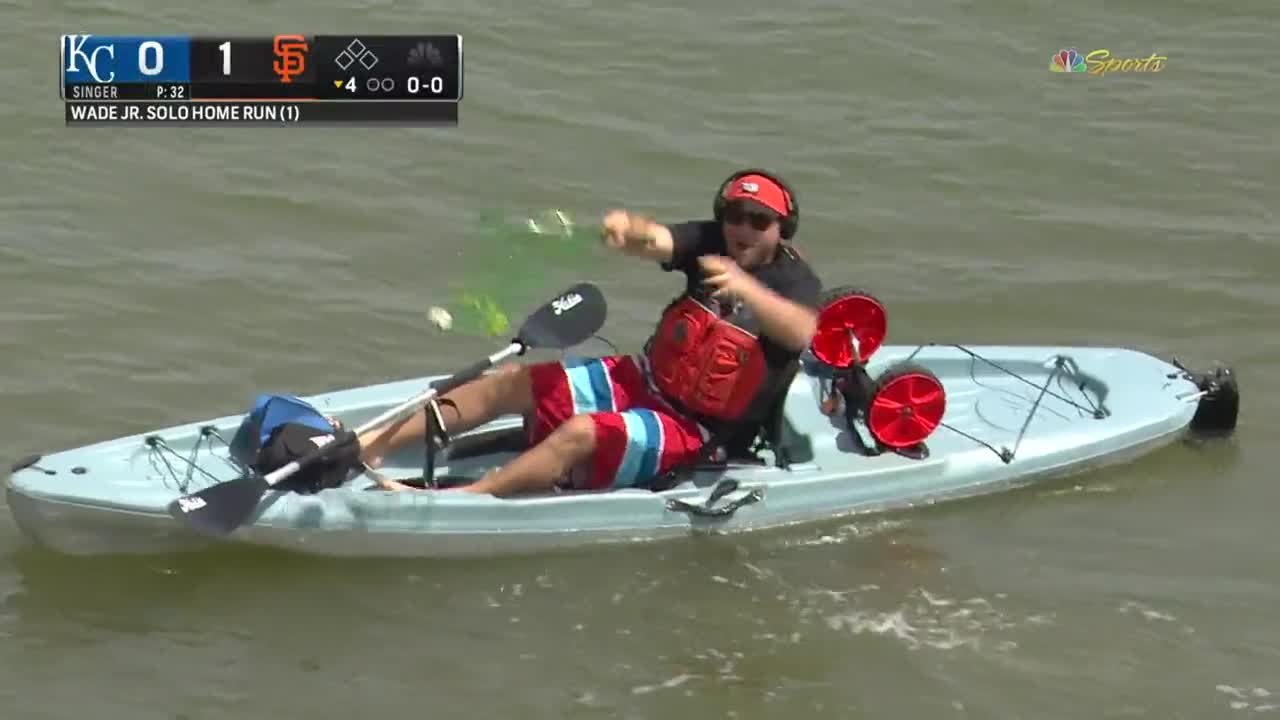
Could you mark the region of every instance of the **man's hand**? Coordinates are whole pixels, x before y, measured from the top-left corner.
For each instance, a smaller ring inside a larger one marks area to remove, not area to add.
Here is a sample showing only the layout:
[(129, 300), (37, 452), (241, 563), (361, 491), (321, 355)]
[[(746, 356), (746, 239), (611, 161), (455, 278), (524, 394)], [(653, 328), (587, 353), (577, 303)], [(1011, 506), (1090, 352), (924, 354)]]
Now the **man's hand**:
[(743, 299), (749, 294), (752, 286), (758, 284), (756, 280), (739, 267), (733, 259), (721, 256), (702, 256), (697, 259), (706, 276), (704, 283), (714, 288), (711, 297), (718, 300)]
[(606, 245), (629, 255), (665, 262), (671, 258), (673, 242), (670, 232), (665, 226), (648, 219), (623, 210), (613, 210), (606, 215), (603, 224), (603, 235)]
[(797, 352), (802, 351), (809, 344), (816, 329), (817, 312), (783, 297), (740, 268), (732, 259), (718, 256), (702, 256), (697, 259), (707, 277), (703, 282), (715, 288), (711, 296), (719, 300), (730, 297), (740, 300), (755, 314), (761, 323), (763, 332), (782, 345)]

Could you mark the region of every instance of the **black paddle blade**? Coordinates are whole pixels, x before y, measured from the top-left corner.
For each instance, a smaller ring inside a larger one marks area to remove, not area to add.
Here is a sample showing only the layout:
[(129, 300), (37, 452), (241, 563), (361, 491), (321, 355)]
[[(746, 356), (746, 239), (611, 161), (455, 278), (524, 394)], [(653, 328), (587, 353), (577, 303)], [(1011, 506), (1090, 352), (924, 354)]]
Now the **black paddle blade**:
[(517, 340), (528, 347), (555, 349), (564, 349), (585, 341), (591, 337), (603, 326), (607, 313), (607, 304), (601, 290), (593, 283), (585, 282), (572, 286), (531, 315), (522, 326)]
[(229, 534), (242, 525), (253, 511), (269, 486), (261, 476), (247, 476), (238, 479), (211, 486), (193, 494), (177, 498), (169, 506), (169, 514), (202, 534), (214, 537), (221, 537)]

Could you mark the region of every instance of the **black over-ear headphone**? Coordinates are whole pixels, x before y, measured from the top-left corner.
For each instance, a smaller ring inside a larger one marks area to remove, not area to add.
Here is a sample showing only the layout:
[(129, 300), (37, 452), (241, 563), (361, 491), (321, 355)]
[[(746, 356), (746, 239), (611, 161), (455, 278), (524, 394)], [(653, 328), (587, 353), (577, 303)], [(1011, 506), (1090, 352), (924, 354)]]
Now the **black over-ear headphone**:
[(724, 193), (733, 182), (747, 175), (755, 174), (763, 176), (772, 180), (782, 188), (786, 199), (788, 212), (785, 217), (780, 218), (780, 236), (784, 239), (791, 239), (797, 230), (799, 215), (798, 199), (789, 185), (775, 174), (761, 168), (751, 168), (736, 172), (724, 181), (718, 189), (713, 204), (714, 216), (717, 222), (721, 222), (727, 202), (724, 197)]

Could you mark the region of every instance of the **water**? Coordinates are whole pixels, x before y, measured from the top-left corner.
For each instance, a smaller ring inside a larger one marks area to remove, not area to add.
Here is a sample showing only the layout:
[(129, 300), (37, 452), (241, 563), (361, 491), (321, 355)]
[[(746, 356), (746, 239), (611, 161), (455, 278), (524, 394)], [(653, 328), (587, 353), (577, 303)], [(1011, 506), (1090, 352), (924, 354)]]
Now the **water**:
[[(1271, 51), (1280, 13), (1271, 3), (1234, 4), (1228, 14), (1202, 3), (851, 5), (826, 2), (619, 6), (564, 0), (552, 3), (312, 4), (302, 28), (293, 7), (261, 3), (0, 5), (12, 31), (0, 116), (4, 190), (0, 200), (0, 455), (10, 458), (240, 409), (259, 390), (311, 392), (460, 366), (497, 347), (482, 335), (443, 341), (426, 326), (425, 310), (465, 285), (502, 283), (530, 296), (568, 271), (602, 285), (612, 304), (607, 338), (632, 348), (643, 340), (675, 279), (603, 254), (570, 268), (511, 260), (515, 250), (475, 236), (478, 214), (561, 208), (580, 220), (621, 204), (671, 219), (705, 216), (716, 184), (740, 165), (769, 165), (795, 184), (803, 211), (799, 241), (828, 284), (871, 287), (890, 307), (890, 341), (1114, 343), (1237, 369), (1245, 399), (1240, 429), (1230, 444), (1181, 447), (1050, 487), (851, 524), (839, 521), (753, 536), (478, 562), (341, 562), (244, 551), (142, 559), (71, 560), (26, 545), (6, 512), (0, 519), (0, 701), (4, 718), (289, 718), (343, 716), (715, 717), (1200, 718), (1280, 714), (1279, 576), (1272, 552), (1277, 491), (1266, 441), (1276, 420), (1280, 249), (1275, 214), (1277, 70)], [(468, 63), (460, 129), (63, 129), (52, 47), (59, 33), (198, 32), (206, 27), (235, 32), (463, 32)], [(1050, 54), (1069, 46), (1170, 59), (1159, 75), (1065, 77), (1047, 72)]]

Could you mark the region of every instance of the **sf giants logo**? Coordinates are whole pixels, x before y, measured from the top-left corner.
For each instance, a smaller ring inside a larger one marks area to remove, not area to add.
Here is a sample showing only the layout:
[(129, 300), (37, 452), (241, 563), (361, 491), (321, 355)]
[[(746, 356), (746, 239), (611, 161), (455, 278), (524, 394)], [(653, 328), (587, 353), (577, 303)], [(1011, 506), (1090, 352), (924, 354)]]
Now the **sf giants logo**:
[(77, 59), (82, 59), (87, 70), (97, 83), (108, 83), (113, 81), (115, 77), (114, 68), (110, 72), (110, 76), (104, 79), (99, 73), (97, 65), (99, 52), (105, 51), (113, 63), (115, 59), (115, 44), (101, 45), (93, 48), (91, 53), (85, 53), (84, 46), (92, 35), (70, 35), (64, 36), (63, 52), (66, 59), (65, 71), (73, 73), (82, 72), (77, 65)]
[(273, 64), (273, 69), (283, 83), (292, 83), (292, 76), (302, 74), (305, 70), (305, 59), (308, 48), (305, 38), (299, 35), (282, 35), (274, 37), (274, 52), (278, 59)]

